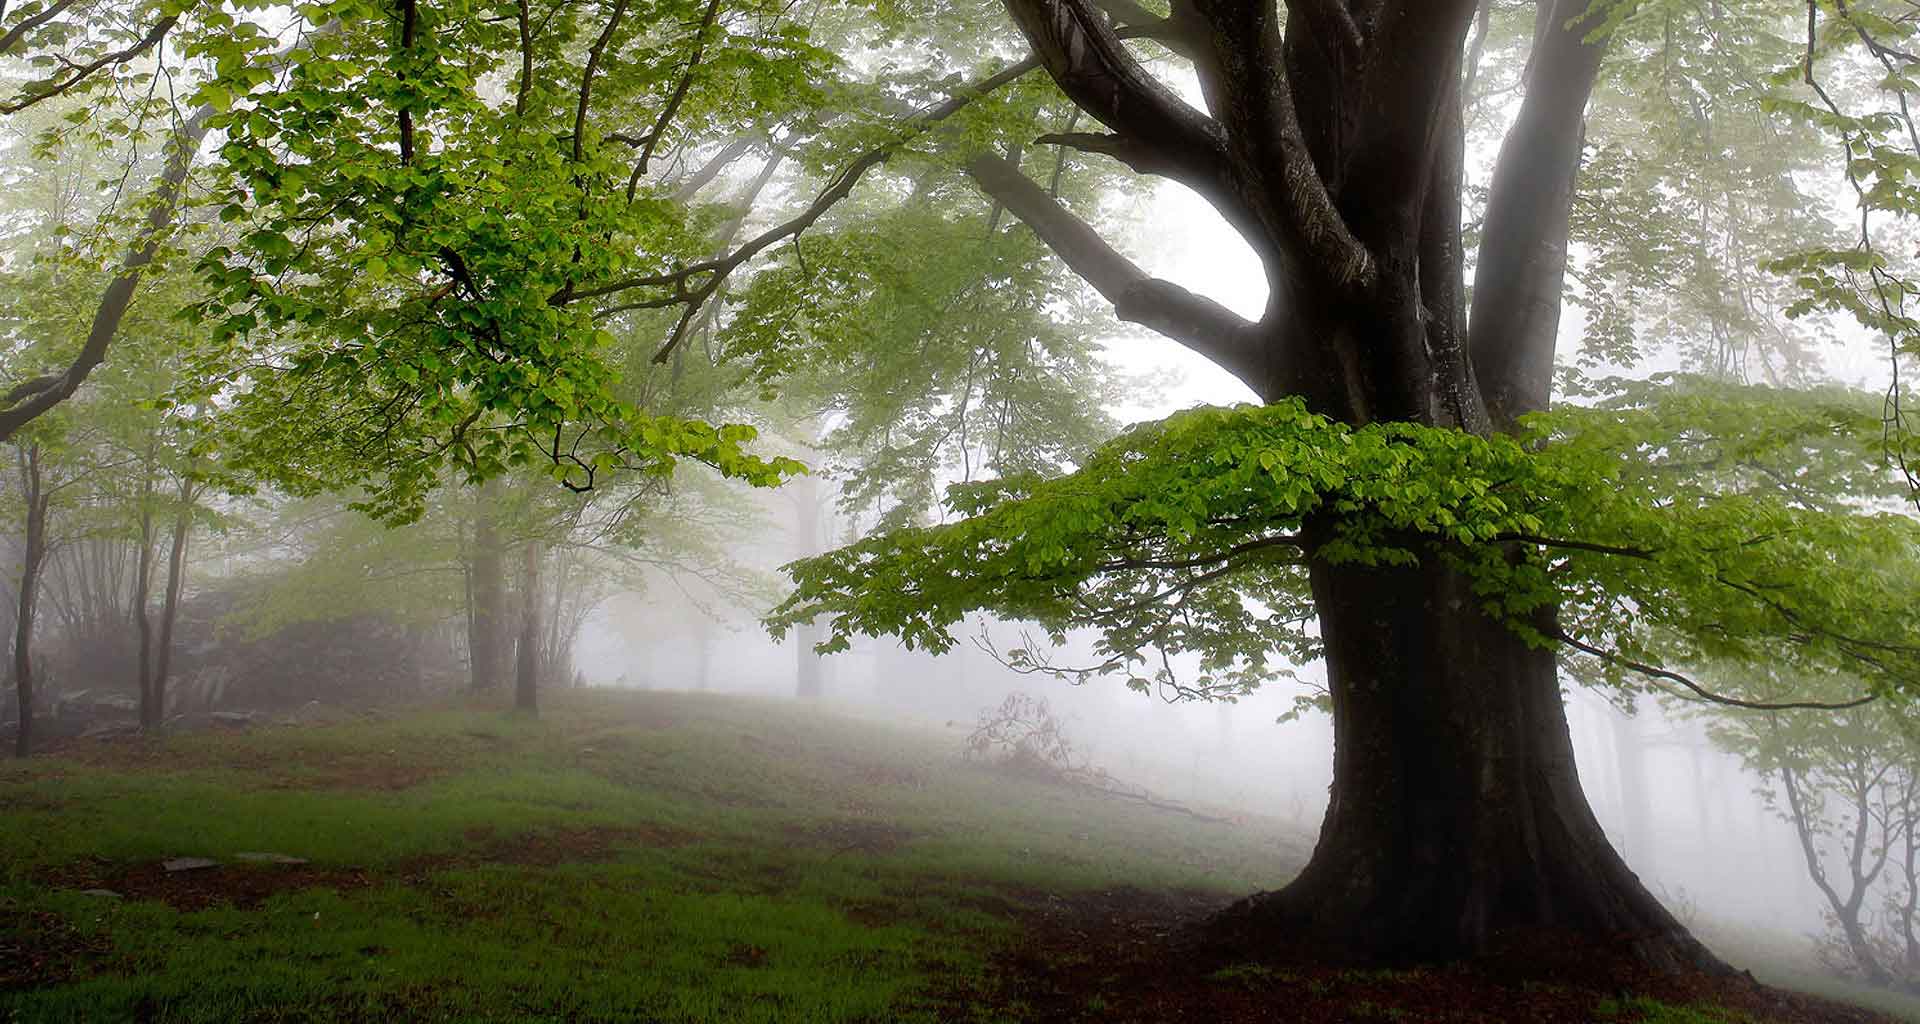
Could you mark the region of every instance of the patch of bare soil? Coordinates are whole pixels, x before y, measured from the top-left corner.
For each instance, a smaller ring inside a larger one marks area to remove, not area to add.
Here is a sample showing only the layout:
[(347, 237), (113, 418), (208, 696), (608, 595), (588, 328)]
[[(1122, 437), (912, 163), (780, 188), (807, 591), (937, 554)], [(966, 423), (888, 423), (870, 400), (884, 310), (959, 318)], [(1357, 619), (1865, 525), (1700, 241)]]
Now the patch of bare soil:
[(224, 864), (192, 870), (168, 871), (162, 863), (121, 864), (90, 858), (41, 873), (37, 880), (47, 887), (100, 893), (102, 899), (121, 898), (130, 900), (162, 902), (180, 911), (196, 911), (223, 904), (251, 910), (277, 894), (312, 888), (328, 888), (345, 891), (369, 888), (380, 879), (365, 869), (323, 867), (307, 864)]
[(1356, 1024), (1374, 1021), (1497, 1024), (1640, 1021), (1639, 1014), (1613, 1001), (1645, 996), (1671, 1005), (1723, 1007), (1765, 1024), (1893, 1024), (1874, 1012), (1765, 987), (1747, 977), (1653, 975), (1604, 950), (1582, 947), (1557, 936), (1514, 936), (1482, 959), (1448, 966), (1389, 970), (1356, 969), (1335, 950), (1307, 946), (1266, 952), (1259, 961), (1224, 961), (1196, 941), (1201, 924), (1228, 902), (1216, 896), (1117, 889), (1106, 893), (1023, 898), (1024, 938), (997, 958), (988, 991), (948, 993), (941, 998), (961, 1017), (988, 1006), (1011, 1019), (1036, 1022), (1129, 1024)]
[(792, 827), (787, 830), (789, 837), (797, 843), (830, 850), (835, 854), (856, 853), (872, 856), (889, 854), (918, 835), (914, 831), (877, 820), (843, 819)]
[(57, 984), (92, 972), (94, 965), (110, 959), (112, 952), (110, 944), (101, 938), (85, 936), (58, 915), (46, 911), (23, 912), (0, 905), (0, 918), (7, 922), (0, 930), (0, 992), (17, 991)]
[(57, 798), (45, 794), (28, 791), (10, 793), (0, 793), (0, 813), (39, 811), (56, 811), (65, 806), (65, 802)]
[(635, 827), (593, 827), (574, 829), (553, 829), (494, 839), (491, 828), (468, 830), (471, 853), (453, 859), (454, 863), (495, 863), (534, 867), (550, 867), (572, 863), (597, 863), (615, 859), (620, 846), (641, 846), (653, 848), (670, 848), (685, 845), (696, 838), (693, 834), (663, 826), (648, 825)]
[(396, 751), (304, 751), (298, 748), (269, 749), (255, 746), (170, 747), (164, 740), (136, 735), (103, 739), (74, 739), (48, 745), (42, 753), (94, 767), (121, 771), (217, 769), (241, 772), (260, 779), (267, 788), (302, 790), (360, 790), (399, 791), (426, 783), (450, 770), (447, 763), (405, 756)]
[(394, 880), (420, 886), (437, 870), (482, 864), (504, 864), (529, 867), (551, 867), (571, 863), (593, 863), (613, 860), (620, 846), (669, 847), (692, 841), (693, 835), (659, 826), (557, 829), (496, 838), (490, 829), (474, 829), (467, 834), (468, 848), (458, 854), (416, 858), (388, 869), (347, 868), (285, 863), (224, 863), (188, 870), (169, 871), (161, 861), (131, 865), (98, 859), (83, 860), (38, 873), (35, 881), (48, 888), (99, 893), (101, 898), (162, 902), (179, 911), (196, 911), (223, 904), (240, 909), (254, 909), (277, 894), (324, 887), (347, 893)]
[(289, 766), (285, 764), (262, 766), (270, 779), (269, 788), (304, 790), (369, 790), (393, 792), (413, 788), (446, 774), (446, 766), (407, 761), (403, 759), (367, 757), (333, 758), (319, 765)]

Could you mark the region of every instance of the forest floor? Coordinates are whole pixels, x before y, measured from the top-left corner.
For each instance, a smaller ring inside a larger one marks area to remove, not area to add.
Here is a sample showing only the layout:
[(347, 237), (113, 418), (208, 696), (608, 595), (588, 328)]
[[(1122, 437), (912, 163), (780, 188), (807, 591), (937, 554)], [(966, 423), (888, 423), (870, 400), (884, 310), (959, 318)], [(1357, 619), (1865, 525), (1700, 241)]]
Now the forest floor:
[(789, 702), (657, 693), (565, 693), (536, 722), (469, 705), (387, 715), (355, 723), (174, 736), (163, 741), (74, 741), (44, 756), (0, 766), (0, 1021), (310, 1022), (381, 1021), (939, 1022), (1072, 1021), (1842, 1022), (1897, 1019), (1735, 980), (1643, 978), (1535, 935), (1498, 957), (1439, 969), (1353, 969), (1310, 949), (1245, 963), (1191, 953), (1196, 925), (1240, 895), (1278, 884), (1305, 859), (1308, 839), (1281, 822), (1241, 816), (1214, 821), (960, 760), (964, 728), (910, 728)]

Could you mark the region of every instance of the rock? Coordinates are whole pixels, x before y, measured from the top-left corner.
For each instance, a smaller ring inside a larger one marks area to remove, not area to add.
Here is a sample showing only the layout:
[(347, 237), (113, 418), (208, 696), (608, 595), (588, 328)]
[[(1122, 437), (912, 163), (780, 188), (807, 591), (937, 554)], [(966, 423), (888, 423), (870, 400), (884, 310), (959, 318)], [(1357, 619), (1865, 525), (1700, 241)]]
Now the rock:
[(94, 888), (81, 891), (81, 895), (100, 898), (123, 899), (122, 895), (114, 891), (105, 889)]
[(167, 872), (172, 873), (210, 869), (219, 866), (219, 862), (208, 858), (192, 857), (180, 857), (163, 861), (162, 866)]
[(94, 699), (91, 706), (94, 714), (101, 716), (110, 715), (115, 713), (132, 714), (138, 712), (138, 703), (134, 698), (122, 695), (106, 695)]
[(94, 724), (81, 733), (81, 739), (109, 740), (139, 734), (140, 728), (138, 721), (123, 721), (102, 722)]
[(278, 853), (266, 852), (240, 852), (233, 855), (236, 860), (252, 863), (263, 863), (285, 865), (303, 865), (309, 863), (307, 859)]
[(244, 728), (253, 724), (258, 716), (250, 712), (216, 711), (208, 713), (207, 718), (210, 724), (232, 728)]
[(353, 713), (341, 707), (329, 707), (320, 701), (307, 701), (280, 719), (291, 726), (316, 726), (353, 720)]

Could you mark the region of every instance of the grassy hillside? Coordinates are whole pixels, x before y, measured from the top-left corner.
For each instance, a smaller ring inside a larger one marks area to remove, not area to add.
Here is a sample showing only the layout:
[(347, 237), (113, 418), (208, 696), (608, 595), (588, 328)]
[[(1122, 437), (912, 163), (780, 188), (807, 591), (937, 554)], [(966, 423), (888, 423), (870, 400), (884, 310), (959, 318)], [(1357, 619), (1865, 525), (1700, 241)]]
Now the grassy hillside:
[[(1246, 892), (1278, 884), (1305, 858), (1304, 838), (1258, 818), (1217, 822), (959, 761), (960, 731), (889, 726), (793, 703), (665, 694), (567, 694), (538, 722), (477, 708), (431, 710), (342, 725), (172, 737), (164, 743), (79, 744), (0, 772), (0, 1021), (617, 1021), (1490, 1020), (1559, 1019), (1694, 1021), (1867, 1019), (1718, 989), (1653, 992), (1512, 977), (1478, 964), (1442, 971), (1357, 971), (1333, 965), (1214, 962), (1192, 953), (1182, 928)], [(167, 871), (165, 860), (212, 859), (217, 866)]]

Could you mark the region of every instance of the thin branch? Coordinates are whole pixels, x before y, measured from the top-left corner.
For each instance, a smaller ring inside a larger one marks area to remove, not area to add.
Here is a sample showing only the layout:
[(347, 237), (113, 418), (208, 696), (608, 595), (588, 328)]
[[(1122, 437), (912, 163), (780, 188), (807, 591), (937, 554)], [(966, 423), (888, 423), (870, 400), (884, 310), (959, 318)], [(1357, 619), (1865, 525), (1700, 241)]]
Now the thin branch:
[(1680, 673), (1637, 661), (1582, 641), (1561, 630), (1556, 630), (1552, 637), (1571, 647), (1616, 667), (1624, 668), (1649, 677), (1679, 684), (1707, 702), (1750, 710), (1770, 711), (1787, 710), (1812, 710), (1837, 711), (1863, 706), (1879, 699), (1877, 695), (1869, 694), (1849, 701), (1834, 703), (1810, 701), (1788, 702), (1751, 701), (1718, 694)]
[(75, 3), (77, 0), (59, 0), (37, 14), (28, 17), (0, 37), (0, 56), (9, 53), (27, 33), (57, 16)]
[(173, 227), (185, 182), (214, 112), (211, 107), (202, 107), (185, 123), (172, 142), (172, 148), (154, 191), (146, 224), (134, 246), (122, 262), (120, 271), (104, 290), (85, 342), (65, 371), (19, 384), (7, 393), (8, 405), (0, 411), (0, 441), (5, 441), (29, 423), (71, 396), (104, 358), (133, 299), (138, 283)]
[(593, 82), (605, 50), (617, 30), (627, 8), (629, 0), (617, 0), (602, 32), (591, 46), (583, 73), (577, 101), (573, 128), (572, 151), (572, 162), (579, 163), (584, 159), (585, 129), (590, 104)]
[(65, 94), (97, 71), (110, 65), (130, 62), (157, 46), (178, 22), (178, 15), (171, 15), (161, 19), (139, 40), (125, 49), (103, 55), (90, 63), (75, 67), (66, 79), (29, 83), (18, 98), (0, 105), (0, 114), (15, 114), (54, 96)]
[(717, 19), (722, 0), (710, 0), (694, 36), (694, 43), (685, 69), (652, 128), (646, 136), (645, 141), (630, 177), (626, 192), (627, 202), (633, 202), (639, 183), (646, 173), (659, 144), (689, 91), (694, 77), (702, 59), (709, 32)]
[(636, 276), (587, 289), (557, 291), (549, 300), (559, 306), (575, 300), (602, 297), (638, 288), (663, 288), (672, 290), (672, 297), (623, 304), (621, 308), (657, 308), (684, 302), (689, 308), (667, 343), (654, 355), (654, 363), (663, 365), (686, 335), (686, 327), (735, 270), (777, 243), (800, 236), (849, 195), (868, 172), (888, 161), (913, 139), (960, 112), (971, 102), (1026, 75), (1040, 65), (1031, 57), (961, 90), (909, 120), (897, 137), (861, 155), (841, 170), (803, 212), (751, 239), (731, 253), (665, 273)]

